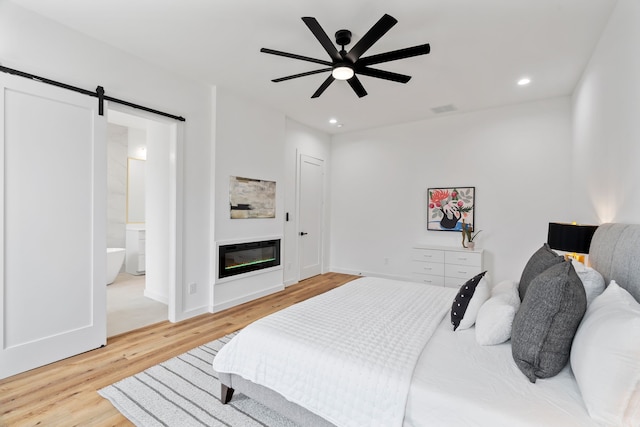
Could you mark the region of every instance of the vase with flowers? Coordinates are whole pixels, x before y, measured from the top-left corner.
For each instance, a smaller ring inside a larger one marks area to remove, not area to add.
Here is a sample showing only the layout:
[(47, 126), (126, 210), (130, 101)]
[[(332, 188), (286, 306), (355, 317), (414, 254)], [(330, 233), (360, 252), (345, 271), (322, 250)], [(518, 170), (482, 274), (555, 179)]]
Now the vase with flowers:
[(473, 250), (475, 247), (475, 240), (476, 236), (483, 230), (480, 230), (474, 233), (473, 226), (470, 224), (465, 223), (464, 218), (461, 226), (462, 238), (462, 247)]

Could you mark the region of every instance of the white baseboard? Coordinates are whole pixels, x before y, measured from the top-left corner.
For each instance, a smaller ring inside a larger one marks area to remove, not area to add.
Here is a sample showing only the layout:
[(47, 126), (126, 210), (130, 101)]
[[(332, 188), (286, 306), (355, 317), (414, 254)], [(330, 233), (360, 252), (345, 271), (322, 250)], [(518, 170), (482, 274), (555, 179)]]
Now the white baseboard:
[(263, 290), (249, 294), (227, 301), (220, 303), (215, 304), (210, 308), (210, 312), (215, 313), (256, 299), (262, 297), (284, 290), (284, 284), (279, 284)]
[(284, 286), (287, 287), (298, 283), (300, 282), (294, 279), (292, 279), (284, 282)]
[(411, 278), (402, 276), (394, 275), (382, 274), (384, 273), (366, 271), (345, 269), (339, 268), (331, 268), (331, 272), (361, 276), (373, 277), (384, 278), (394, 280), (398, 280), (411, 281)]
[(155, 292), (152, 292), (145, 288), (143, 295), (146, 297), (162, 303), (168, 305), (168, 297), (165, 295), (160, 294)]
[(179, 316), (175, 319), (169, 319), (172, 323), (176, 323), (203, 314), (210, 313), (209, 306), (207, 305), (202, 306), (178, 313), (175, 313)]

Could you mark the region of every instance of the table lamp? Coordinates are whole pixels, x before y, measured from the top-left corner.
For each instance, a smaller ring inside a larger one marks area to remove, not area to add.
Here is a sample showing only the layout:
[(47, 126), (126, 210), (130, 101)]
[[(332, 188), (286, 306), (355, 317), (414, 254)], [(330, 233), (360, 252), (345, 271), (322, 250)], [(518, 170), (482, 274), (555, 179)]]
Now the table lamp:
[(551, 248), (569, 253), (565, 254), (565, 258), (573, 258), (580, 262), (584, 262), (584, 254), (588, 253), (593, 235), (598, 226), (594, 225), (583, 225), (564, 223), (549, 223), (548, 232), (548, 237), (547, 242)]

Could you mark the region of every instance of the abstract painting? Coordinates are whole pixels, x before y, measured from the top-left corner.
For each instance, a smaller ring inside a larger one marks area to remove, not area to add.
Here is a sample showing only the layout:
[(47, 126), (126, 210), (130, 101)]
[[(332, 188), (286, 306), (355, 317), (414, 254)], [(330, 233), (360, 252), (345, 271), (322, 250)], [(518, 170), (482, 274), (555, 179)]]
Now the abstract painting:
[(241, 177), (231, 176), (229, 193), (230, 201), (230, 219), (275, 218), (276, 190), (276, 182)]

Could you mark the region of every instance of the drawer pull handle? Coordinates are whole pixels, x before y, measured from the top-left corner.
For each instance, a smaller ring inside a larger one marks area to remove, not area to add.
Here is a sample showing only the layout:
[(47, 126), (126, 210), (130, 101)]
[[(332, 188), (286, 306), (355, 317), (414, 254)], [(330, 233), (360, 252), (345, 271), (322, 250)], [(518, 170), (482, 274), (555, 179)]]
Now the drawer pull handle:
[(432, 270), (432, 268), (430, 267), (424, 267), (424, 270)]
[(458, 259), (461, 261), (465, 261), (468, 259), (465, 257), (459, 257)]
[(465, 274), (467, 274), (467, 271), (460, 271), (459, 269), (458, 273)]

